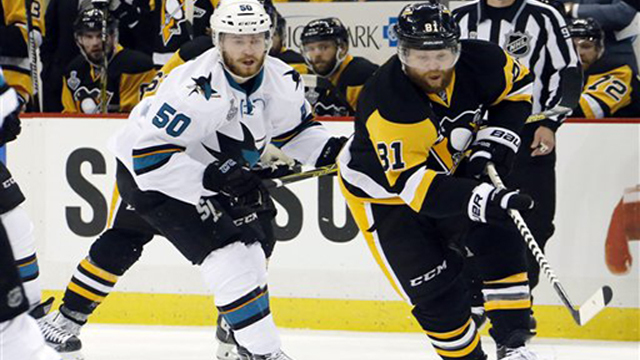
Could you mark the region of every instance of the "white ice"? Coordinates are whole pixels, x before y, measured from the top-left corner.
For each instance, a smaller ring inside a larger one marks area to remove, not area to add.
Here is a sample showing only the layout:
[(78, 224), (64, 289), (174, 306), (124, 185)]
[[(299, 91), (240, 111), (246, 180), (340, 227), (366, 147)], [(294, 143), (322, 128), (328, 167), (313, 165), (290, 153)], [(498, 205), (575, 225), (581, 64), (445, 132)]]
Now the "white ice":
[[(215, 360), (214, 327), (123, 326), (119, 325), (98, 325), (90, 324), (84, 328), (81, 337), (83, 341), (83, 350), (86, 360)], [(439, 360), (423, 335), (415, 333), (375, 333), (301, 330), (282, 329), (283, 349), (295, 360)], [(540, 360), (640, 360), (640, 344), (636, 342), (615, 342), (568, 340), (535, 339), (531, 347), (540, 355)], [(483, 345), (491, 360), (495, 359), (495, 346), (489, 338), (482, 338)]]

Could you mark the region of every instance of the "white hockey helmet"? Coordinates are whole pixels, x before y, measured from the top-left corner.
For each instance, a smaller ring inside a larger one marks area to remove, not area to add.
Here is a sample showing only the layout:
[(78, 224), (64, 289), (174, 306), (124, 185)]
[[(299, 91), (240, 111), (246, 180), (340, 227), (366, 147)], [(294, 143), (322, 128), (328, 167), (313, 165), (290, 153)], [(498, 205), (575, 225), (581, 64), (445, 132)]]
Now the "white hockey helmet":
[(271, 21), (269, 16), (261, 3), (257, 0), (223, 0), (215, 10), (210, 19), (210, 24), (212, 31), (213, 41), (215, 46), (219, 46), (220, 40), (220, 35), (225, 33), (232, 34), (255, 34), (264, 33), (268, 44), (267, 49), (270, 49), (271, 35)]

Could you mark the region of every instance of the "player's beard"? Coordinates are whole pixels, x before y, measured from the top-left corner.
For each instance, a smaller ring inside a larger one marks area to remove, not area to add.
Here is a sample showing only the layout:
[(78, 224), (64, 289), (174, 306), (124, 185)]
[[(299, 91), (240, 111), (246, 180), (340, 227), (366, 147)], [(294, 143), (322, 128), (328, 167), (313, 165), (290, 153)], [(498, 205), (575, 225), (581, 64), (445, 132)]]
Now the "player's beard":
[(431, 71), (421, 75), (418, 83), (421, 88), (428, 93), (439, 93), (445, 90), (452, 80), (453, 72), (453, 68), (446, 70)]
[[(252, 56), (245, 56), (237, 60), (232, 59), (224, 52), (222, 52), (223, 60), (229, 71), (230, 71), (235, 75), (244, 78), (250, 78), (256, 75), (260, 70), (265, 60), (265, 54), (260, 58)], [(250, 66), (247, 62), (251, 62)]]
[[(407, 74), (412, 81), (428, 94), (436, 94), (447, 88), (452, 81), (454, 68), (446, 70), (439, 70), (420, 73), (415, 72), (413, 69), (407, 72)], [(434, 77), (438, 76), (438, 78)]]
[(337, 60), (334, 56), (331, 61), (327, 62), (323, 62), (319, 63), (317, 62), (313, 64), (313, 71), (317, 74), (321, 76), (328, 76), (335, 67), (337, 62)]

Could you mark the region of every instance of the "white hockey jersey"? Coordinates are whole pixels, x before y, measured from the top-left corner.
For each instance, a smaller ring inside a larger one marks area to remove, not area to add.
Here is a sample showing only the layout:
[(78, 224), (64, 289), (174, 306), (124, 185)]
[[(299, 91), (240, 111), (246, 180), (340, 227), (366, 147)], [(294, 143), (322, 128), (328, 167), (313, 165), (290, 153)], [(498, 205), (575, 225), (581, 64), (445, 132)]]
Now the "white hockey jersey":
[(156, 95), (145, 99), (135, 107), (129, 117), (127, 125), (111, 138), (109, 148), (130, 172), (141, 190), (154, 190), (179, 200), (196, 205), (201, 197), (215, 194), (203, 188), (202, 179), (206, 166), (216, 159), (231, 157), (250, 166), (256, 163), (267, 144), (271, 142), (282, 149), (289, 156), (305, 164), (313, 165), (331, 135), (323, 126), (313, 120), (310, 107), (304, 96), (304, 85), (300, 76), (293, 68), (273, 57), (267, 57), (263, 70), (256, 77), (252, 88), (246, 91), (224, 70), (218, 50), (214, 48), (173, 70), (160, 86)]

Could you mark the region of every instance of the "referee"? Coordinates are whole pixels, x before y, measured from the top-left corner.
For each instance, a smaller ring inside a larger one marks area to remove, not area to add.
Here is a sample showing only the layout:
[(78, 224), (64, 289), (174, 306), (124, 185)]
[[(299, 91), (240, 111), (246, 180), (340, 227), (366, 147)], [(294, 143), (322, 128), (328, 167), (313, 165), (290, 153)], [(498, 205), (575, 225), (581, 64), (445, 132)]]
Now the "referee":
[[(486, 40), (499, 44), (503, 49), (532, 71), (535, 76), (533, 94), (533, 114), (575, 108), (579, 99), (581, 88), (581, 72), (579, 62), (562, 14), (552, 6), (535, 0), (475, 0), (456, 9), (453, 13), (460, 26), (462, 38), (468, 38)], [(555, 212), (555, 133), (567, 115), (547, 116), (544, 120), (526, 125), (521, 135), (522, 141), (512, 172), (506, 178), (506, 182), (509, 186), (520, 189), (534, 198), (536, 202), (536, 209), (527, 215), (526, 221), (542, 249), (554, 232), (553, 220)], [(531, 290), (537, 285), (540, 269), (534, 257), (529, 253), (529, 267), (528, 274)], [(478, 290), (481, 285), (475, 282), (474, 313), (481, 310), (482, 298)]]

